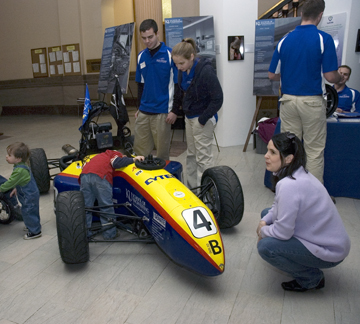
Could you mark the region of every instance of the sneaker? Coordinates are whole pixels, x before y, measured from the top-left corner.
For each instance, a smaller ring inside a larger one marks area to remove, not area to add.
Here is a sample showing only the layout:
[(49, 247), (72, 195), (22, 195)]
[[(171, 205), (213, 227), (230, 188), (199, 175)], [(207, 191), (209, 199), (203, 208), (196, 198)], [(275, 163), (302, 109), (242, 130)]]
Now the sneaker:
[(28, 231), (28, 228), (25, 226), (23, 229), (23, 231)]
[(42, 233), (40, 232), (36, 234), (34, 234), (30, 232), (28, 232), (28, 233), (24, 235), (24, 239), (27, 240), (34, 239), (42, 236)]

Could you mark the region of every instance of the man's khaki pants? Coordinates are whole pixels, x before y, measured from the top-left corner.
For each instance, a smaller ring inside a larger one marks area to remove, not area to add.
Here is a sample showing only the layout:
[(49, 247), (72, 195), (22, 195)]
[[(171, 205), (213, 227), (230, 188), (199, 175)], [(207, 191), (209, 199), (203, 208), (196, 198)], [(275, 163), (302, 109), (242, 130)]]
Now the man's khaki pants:
[(163, 114), (149, 115), (139, 112), (138, 117), (135, 122), (134, 135), (134, 150), (137, 155), (141, 155), (147, 157), (151, 153), (155, 145), (157, 152), (156, 156), (162, 159), (169, 160), (170, 143), (171, 135), (171, 124), (166, 123), (166, 119), (169, 114)]
[(281, 132), (285, 132), (288, 131), (293, 133), (301, 140), (302, 138), (307, 157), (307, 163), (306, 167), (311, 174), (312, 174), (323, 183), (324, 161), (324, 152), (326, 141), (327, 130), (326, 117), (326, 110), (325, 101), (322, 96), (301, 96), (283, 95), (280, 101), (281, 103), (280, 108)]

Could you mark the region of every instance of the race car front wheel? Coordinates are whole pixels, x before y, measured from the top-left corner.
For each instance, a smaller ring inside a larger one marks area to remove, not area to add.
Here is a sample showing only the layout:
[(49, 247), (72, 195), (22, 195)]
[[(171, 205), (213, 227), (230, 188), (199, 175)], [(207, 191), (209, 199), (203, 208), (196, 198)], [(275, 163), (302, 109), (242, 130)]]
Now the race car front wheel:
[(85, 207), (83, 194), (79, 191), (66, 191), (58, 194), (56, 204), (56, 219), (58, 242), (61, 257), (64, 263), (71, 264), (86, 263), (89, 259), (89, 245), (87, 237)]
[(30, 167), (37, 185), (40, 193), (46, 193), (49, 191), (50, 187), (50, 175), (48, 166), (47, 159), (45, 152), (42, 148), (36, 148), (30, 150)]
[(2, 195), (0, 198), (0, 224), (9, 224), (14, 220), (16, 216), (14, 208), (12, 204), (6, 197)]
[(199, 197), (200, 197), (213, 213), (219, 225), (220, 229), (230, 228), (238, 224), (242, 220), (244, 209), (244, 199), (241, 184), (235, 172), (229, 166), (218, 166), (205, 170), (202, 176), (201, 183), (202, 190)]

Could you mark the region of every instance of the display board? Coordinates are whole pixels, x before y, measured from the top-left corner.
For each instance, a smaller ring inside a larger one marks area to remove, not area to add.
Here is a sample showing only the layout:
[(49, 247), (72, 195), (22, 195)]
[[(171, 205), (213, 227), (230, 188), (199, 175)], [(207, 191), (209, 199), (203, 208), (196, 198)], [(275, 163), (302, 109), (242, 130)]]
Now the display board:
[(46, 77), (48, 76), (47, 65), (47, 61), (46, 48), (39, 48), (35, 49), (31, 49), (31, 56), (32, 66), (33, 76), (34, 78), (41, 77)]
[(48, 47), (49, 68), (49, 75), (50, 77), (57, 76), (61, 76), (64, 74), (63, 65), (62, 52), (61, 47), (59, 44), (58, 46)]
[(116, 82), (117, 78), (123, 94), (127, 93), (130, 68), (130, 62), (134, 29), (134, 23), (130, 23), (122, 25), (108, 28), (105, 30), (102, 54), (98, 87), (98, 93), (113, 93)]
[(278, 42), (280, 41), (282, 37), (301, 23), (301, 17), (290, 17), (292, 18), (271, 19), (257, 20), (255, 23), (255, 44), (254, 67), (253, 94), (259, 96), (279, 95), (280, 81), (273, 81), (268, 79), (268, 71), (273, 54)]
[(165, 25), (166, 45), (172, 48), (184, 38), (192, 38), (195, 40), (197, 49), (197, 56), (206, 57), (212, 61), (212, 65), (216, 70), (216, 57), (215, 46), (214, 25), (213, 16), (199, 16), (195, 17), (165, 18)]
[(65, 76), (72, 75), (81, 75), (80, 51), (80, 47), (78, 43), (77, 44), (73, 44), (63, 45), (62, 48), (63, 60), (64, 74)]

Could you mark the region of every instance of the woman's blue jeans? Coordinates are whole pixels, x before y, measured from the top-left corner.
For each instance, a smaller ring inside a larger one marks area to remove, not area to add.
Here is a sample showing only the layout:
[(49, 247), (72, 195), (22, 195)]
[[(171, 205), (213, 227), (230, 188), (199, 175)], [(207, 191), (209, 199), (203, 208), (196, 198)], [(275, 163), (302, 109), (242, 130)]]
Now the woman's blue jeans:
[[(271, 237), (267, 237), (260, 240), (257, 246), (259, 254), (262, 258), (273, 266), (289, 274), (304, 288), (310, 289), (316, 287), (323, 278), (325, 274), (319, 269), (329, 268), (333, 267), (342, 262), (329, 262), (321, 260), (315, 256), (297, 239), (293, 237), (288, 240), (281, 240)], [(262, 211), (262, 218), (266, 215), (269, 209)]]

